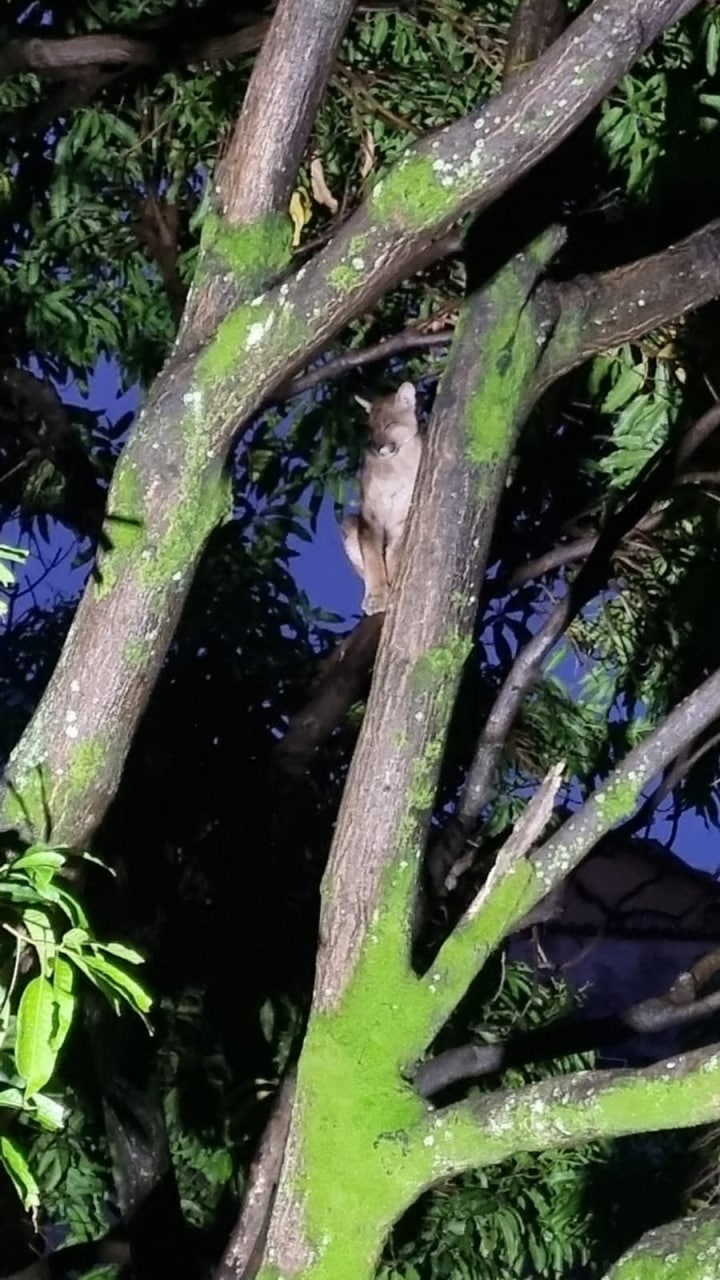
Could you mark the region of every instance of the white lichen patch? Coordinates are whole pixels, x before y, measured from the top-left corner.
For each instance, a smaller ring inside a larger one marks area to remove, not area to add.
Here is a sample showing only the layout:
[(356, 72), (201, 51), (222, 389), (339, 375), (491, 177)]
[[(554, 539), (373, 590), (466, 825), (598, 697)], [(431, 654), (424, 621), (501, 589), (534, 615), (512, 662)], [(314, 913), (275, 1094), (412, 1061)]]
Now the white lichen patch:
[(351, 260), (351, 265), (355, 270), (359, 271), (363, 271), (365, 268), (365, 263), (363, 259), (358, 257), (356, 257)]
[(199, 389), (195, 388), (184, 393), (182, 399), (184, 404), (193, 412), (197, 412), (202, 408), (203, 397), (202, 393)]
[(256, 307), (260, 306), (263, 302), (265, 298), (265, 293), (261, 293), (251, 300), (249, 304), (252, 307)]
[(248, 330), (246, 341), (246, 347), (249, 348), (256, 346), (261, 342), (274, 323), (274, 313), (270, 312), (264, 321), (252, 325)]

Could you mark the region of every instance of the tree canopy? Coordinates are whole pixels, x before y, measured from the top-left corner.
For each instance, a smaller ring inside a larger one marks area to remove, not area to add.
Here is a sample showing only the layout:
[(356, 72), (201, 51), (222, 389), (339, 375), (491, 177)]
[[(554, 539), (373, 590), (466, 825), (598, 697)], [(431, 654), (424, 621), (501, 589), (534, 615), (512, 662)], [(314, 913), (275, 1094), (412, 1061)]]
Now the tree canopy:
[[(3, 142), (1, 303), (6, 339), (0, 370), (0, 586), (6, 607), (0, 665), (3, 730), (0, 1061), (2, 1085), (0, 1272), (29, 1280), (107, 1265), (138, 1278), (305, 1278), (560, 1276), (581, 1263), (590, 1277), (693, 1276), (719, 1249), (711, 1191), (698, 1198), (692, 1130), (720, 1118), (713, 957), (627, 1026), (684, 1027), (683, 1054), (639, 1069), (603, 1067), (567, 1017), (567, 995), (504, 961), (509, 938), (550, 918), (554, 891), (598, 841), (646, 835), (660, 809), (717, 824), (720, 696), (716, 627), (720, 105), (718, 9), (688, 0), (374, 2), (286, 0), (252, 10), (216, 2), (7, 4), (0, 61)], [(321, 513), (348, 507), (365, 438), (355, 395), (370, 396), (410, 379), (416, 384), (426, 433), (401, 572), (386, 611), (351, 626), (300, 591), (292, 571), (299, 544), (319, 537)], [(135, 387), (144, 401), (137, 415), (115, 405)], [(22, 577), (58, 588), (42, 603)]]

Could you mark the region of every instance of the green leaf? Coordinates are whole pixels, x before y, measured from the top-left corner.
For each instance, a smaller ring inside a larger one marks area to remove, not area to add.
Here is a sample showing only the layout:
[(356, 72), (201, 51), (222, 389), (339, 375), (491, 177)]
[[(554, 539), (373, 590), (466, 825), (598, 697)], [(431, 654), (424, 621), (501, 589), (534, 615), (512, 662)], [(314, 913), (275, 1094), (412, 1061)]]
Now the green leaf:
[(30, 1097), (41, 1089), (51, 1077), (55, 1068), (57, 1055), (52, 1046), (55, 1029), (56, 1003), (52, 985), (45, 977), (37, 976), (29, 982), (23, 993), (18, 1006), (15, 1052), (15, 1060), (18, 1072), (24, 1079), (26, 1097)]
[(121, 998), (138, 1012), (147, 1014), (152, 1006), (152, 998), (142, 985), (122, 968), (113, 964), (100, 954), (86, 954), (84, 958), (87, 966), (88, 976), (98, 976), (113, 989)]
[(32, 1106), (32, 1117), (43, 1129), (54, 1132), (63, 1129), (67, 1121), (68, 1109), (63, 1102), (44, 1093), (36, 1093), (31, 1100)]
[(601, 409), (607, 413), (614, 413), (630, 401), (642, 387), (644, 382), (644, 376), (635, 368), (629, 368), (622, 372), (612, 388), (602, 402)]
[(371, 47), (376, 51), (380, 50), (387, 37), (389, 28), (388, 17), (381, 12), (374, 21), (371, 42)]
[(76, 927), (64, 933), (62, 940), (62, 947), (64, 951), (76, 952), (81, 950), (91, 941), (89, 932), (86, 928)]
[(72, 1023), (76, 1005), (74, 993), (75, 971), (73, 965), (61, 956), (56, 956), (53, 963), (53, 970), (52, 981), (55, 1004), (55, 1018), (51, 1041), (51, 1047), (57, 1056)]
[[(56, 944), (55, 934), (52, 922), (47, 913), (33, 905), (22, 912), (20, 924), (37, 953), (42, 975), (45, 976), (49, 958), (54, 952)], [(38, 895), (36, 891), (33, 902), (37, 903)]]
[(64, 854), (54, 849), (36, 847), (30, 849), (14, 861), (11, 865), (13, 872), (22, 869), (33, 869), (42, 868), (54, 871), (65, 865), (67, 860)]
[(135, 949), (123, 944), (116, 942), (110, 943), (94, 943), (95, 947), (99, 950), (114, 955), (128, 963), (138, 965), (145, 963), (145, 957)]
[(18, 1194), (25, 1210), (29, 1212), (35, 1212), (40, 1206), (40, 1191), (37, 1183), (24, 1156), (14, 1141), (3, 1134), (0, 1138), (0, 1162), (4, 1167)]
[(25, 1104), (25, 1100), (24, 1095), (21, 1089), (16, 1086), (0, 1090), (0, 1107), (5, 1107), (17, 1110), (22, 1110)]

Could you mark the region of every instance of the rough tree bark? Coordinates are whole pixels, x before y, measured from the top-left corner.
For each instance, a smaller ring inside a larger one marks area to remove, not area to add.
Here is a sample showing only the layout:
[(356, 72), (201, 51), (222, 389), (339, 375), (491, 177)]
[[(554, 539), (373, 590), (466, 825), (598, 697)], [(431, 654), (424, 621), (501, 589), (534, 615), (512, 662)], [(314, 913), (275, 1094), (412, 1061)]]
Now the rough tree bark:
[[(536, 374), (535, 393), (536, 400), (558, 379), (594, 355), (634, 339), (714, 299), (720, 292), (720, 221), (715, 220), (665, 250), (613, 270), (560, 283), (547, 279), (538, 285), (539, 300), (555, 321)], [(289, 774), (301, 774), (311, 762), (316, 751), (344, 718), (351, 705), (361, 697), (376, 655), (383, 615), (374, 615), (372, 620), (363, 619), (352, 633), (343, 639), (323, 667), (309, 703), (293, 717), (277, 750), (278, 763)], [(495, 584), (500, 587), (515, 586), (577, 559), (586, 559), (596, 539), (577, 544), (571, 556), (566, 544), (533, 565), (519, 565), (509, 581)]]
[[(720, 674), (713, 675), (634, 751), (575, 817), (537, 849), (562, 772), (556, 767), (499, 856), (488, 881), (424, 975), (414, 974), (410, 959), (412, 904), (449, 718), (469, 645), (494, 517), (518, 431), (543, 384), (543, 363), (564, 326), (538, 286), (562, 236), (551, 228), (505, 265), (463, 309), (434, 413), (409, 528), (410, 548), (386, 616), (367, 713), (349, 775), (325, 881), (313, 1008), (298, 1069), (287, 1147), (262, 1251), (261, 1275), (321, 1280), (370, 1279), (389, 1227), (420, 1193), (439, 1179), (522, 1152), (634, 1131), (703, 1122), (720, 1116), (720, 1058), (708, 1049), (641, 1072), (587, 1073), (433, 1110), (413, 1084), (413, 1071), (490, 953), (607, 829), (634, 809), (643, 786), (720, 714)], [(235, 431), (349, 322), (436, 252), (437, 241), (465, 214), (487, 206), (570, 134), (665, 27), (693, 9), (695, 0), (597, 0), (512, 87), (472, 116), (409, 148), (324, 251), (292, 276), (284, 204), (351, 2), (280, 0), (229, 159), (217, 182), (217, 209), (204, 230), (200, 262), (178, 342), (147, 403), (118, 468), (108, 504), (114, 547), (101, 557), (102, 582), (88, 587), (47, 693), (13, 757), (3, 799), (3, 818), (24, 835), (86, 844), (114, 794), (129, 745), (162, 663), (203, 545), (227, 508), (222, 469)], [(266, 136), (257, 151), (246, 127), (271, 81), (282, 89), (284, 33), (294, 31), (301, 8), (311, 87), (289, 75), (284, 103), (274, 102), (270, 131), (292, 127), (285, 149)], [(239, 1276), (254, 1251), (242, 1246), (245, 1217), (217, 1275)]]
[[(199, 265), (178, 343), (152, 390), (119, 463), (108, 501), (109, 531), (116, 545), (100, 557), (101, 583), (88, 586), (47, 692), (10, 762), (0, 817), (24, 835), (86, 845), (114, 794), (133, 734), (158, 675), (206, 539), (228, 510), (223, 465), (236, 431), (283, 383), (324, 348), (351, 318), (371, 308), (383, 292), (418, 268), (432, 254), (434, 244), (463, 214), (486, 206), (567, 137), (665, 27), (691, 10), (697, 0), (596, 0), (539, 61), (487, 107), (409, 148), (327, 247), (291, 277), (262, 294), (258, 291), (289, 271), (290, 239), (282, 209), (290, 174), (282, 169), (275, 192), (278, 212), (268, 212), (265, 202), (254, 220), (235, 226), (221, 214), (243, 184), (238, 173), (218, 178), (221, 211), (206, 221)], [(353, 6), (346, 0), (329, 17), (326, 2), (303, 6), (305, 29), (324, 26), (329, 35), (314, 46), (328, 61)], [(297, 134), (307, 135), (311, 121), (302, 111), (316, 99), (306, 91), (273, 115), (273, 128), (287, 127), (289, 154), (294, 154)], [(294, 30), (296, 5), (287, 0), (278, 6), (270, 28)], [(282, 82), (286, 65), (263, 64), (262, 75)], [(307, 77), (326, 79), (330, 65), (306, 66)], [(238, 145), (248, 167), (256, 157)], [(272, 153), (265, 139), (257, 162)]]

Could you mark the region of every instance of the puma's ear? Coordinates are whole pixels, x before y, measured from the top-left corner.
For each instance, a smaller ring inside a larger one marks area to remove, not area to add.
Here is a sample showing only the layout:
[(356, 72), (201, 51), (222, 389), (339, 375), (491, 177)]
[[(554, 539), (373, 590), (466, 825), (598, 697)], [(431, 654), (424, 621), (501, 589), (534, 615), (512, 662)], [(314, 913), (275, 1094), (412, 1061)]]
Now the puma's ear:
[(416, 404), (416, 394), (414, 385), (409, 382), (404, 382), (398, 389), (395, 396), (396, 405), (403, 408), (410, 409), (414, 409)]
[(369, 413), (371, 409), (371, 402), (355, 394), (354, 398), (359, 405), (367, 412)]

